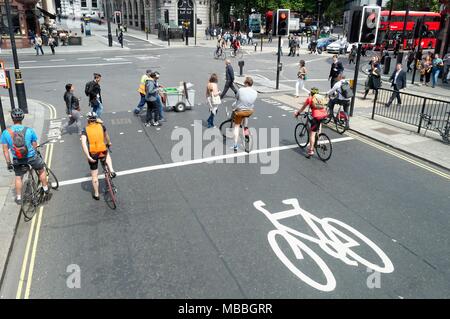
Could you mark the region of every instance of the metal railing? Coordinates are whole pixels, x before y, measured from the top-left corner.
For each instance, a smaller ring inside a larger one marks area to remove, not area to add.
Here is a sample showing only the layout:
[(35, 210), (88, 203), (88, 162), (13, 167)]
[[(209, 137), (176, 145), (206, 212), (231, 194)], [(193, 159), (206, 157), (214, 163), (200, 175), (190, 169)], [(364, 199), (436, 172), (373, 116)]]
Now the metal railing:
[(395, 90), (381, 88), (376, 91), (373, 104), (372, 117), (373, 120), (375, 115), (398, 121), (404, 123), (418, 127), (417, 128), (417, 133), (420, 133), (423, 123), (423, 115), (428, 115), (435, 121), (435, 125), (437, 128), (441, 128), (445, 127), (447, 116), (446, 112), (450, 112), (450, 100), (441, 100), (399, 91), (401, 102), (400, 106), (397, 102), (397, 98), (394, 99), (389, 107), (386, 106)]

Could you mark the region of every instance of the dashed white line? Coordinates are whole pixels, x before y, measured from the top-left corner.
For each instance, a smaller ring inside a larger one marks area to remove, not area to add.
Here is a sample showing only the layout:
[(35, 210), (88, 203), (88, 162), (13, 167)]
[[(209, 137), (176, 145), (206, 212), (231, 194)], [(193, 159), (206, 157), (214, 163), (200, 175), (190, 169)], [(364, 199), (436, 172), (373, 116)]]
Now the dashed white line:
[(50, 61), (52, 62), (65, 61), (65, 59), (51, 59)]
[(86, 60), (97, 59), (101, 59), (101, 57), (84, 57), (82, 58), (77, 58), (77, 60)]
[[(23, 69), (35, 69), (54, 68), (62, 68), (81, 67), (89, 67), (102, 66), (121, 65), (128, 64), (132, 64), (132, 62), (125, 62), (108, 63), (88, 64), (79, 64), (59, 65), (55, 65), (35, 66), (27, 66), (21, 68)], [(8, 70), (12, 70), (12, 68), (8, 68)]]

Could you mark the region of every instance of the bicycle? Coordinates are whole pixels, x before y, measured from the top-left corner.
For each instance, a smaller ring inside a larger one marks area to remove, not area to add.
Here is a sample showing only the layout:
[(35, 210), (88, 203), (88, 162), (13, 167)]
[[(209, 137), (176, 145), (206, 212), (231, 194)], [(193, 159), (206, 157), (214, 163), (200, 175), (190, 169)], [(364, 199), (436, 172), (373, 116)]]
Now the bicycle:
[[(106, 183), (106, 187), (104, 189), (104, 195), (105, 201), (110, 208), (114, 210), (117, 208), (117, 187), (115, 186), (113, 181), (111, 177), (111, 173), (107, 164), (106, 163), (106, 156), (102, 157), (100, 160), (103, 170)], [(109, 146), (108, 145), (108, 150), (111, 154), (111, 150)]]
[(226, 58), (226, 53), (224, 49), (222, 48), (217, 49), (217, 47), (214, 52), (213, 57), (216, 59), (220, 59), (225, 60)]
[[(226, 105), (225, 111), (227, 119), (220, 124), (219, 129), (223, 137), (224, 142), (225, 144), (227, 139), (234, 139), (234, 119), (235, 111), (229, 111)], [(240, 128), (242, 128), (242, 134), (239, 134), (240, 138), (240, 145), (244, 147), (244, 150), (248, 153), (250, 152), (253, 146), (253, 140), (250, 128), (246, 132), (241, 122)], [(245, 119), (242, 120), (245, 121)]]
[[(330, 159), (332, 152), (332, 144), (330, 138), (326, 134), (321, 132), (322, 126), (322, 121), (321, 119), (319, 130), (316, 138), (314, 147), (319, 158), (324, 162), (328, 161)], [(311, 112), (304, 112), (303, 117), (305, 121), (298, 123), (295, 128), (294, 133), (295, 139), (300, 148), (304, 149), (308, 145), (309, 141), (310, 128), (310, 120), (312, 119)]]
[[(22, 202), (20, 211), (24, 216), (25, 221), (28, 221), (32, 219), (36, 212), (37, 207), (45, 201), (49, 199), (45, 195), (43, 191), (42, 186), (40, 183), (39, 176), (38, 172), (32, 169), (31, 165), (27, 164), (22, 164), (19, 166), (26, 166), (27, 170), (22, 179), (23, 180), (22, 187)], [(53, 172), (48, 166), (45, 162), (39, 149), (51, 141), (47, 141), (37, 146), (36, 150), (36, 154), (44, 163), (44, 169), (46, 173), (48, 184), (52, 189), (56, 190), (59, 186), (59, 182), (56, 176)]]
[(232, 58), (236, 58), (236, 57), (240, 59), (244, 58), (243, 57), (243, 52), (241, 48), (237, 49), (236, 51), (233, 49), (230, 50), (230, 55)]
[(442, 129), (440, 127), (436, 126), (432, 127), (434, 121), (435, 122), (440, 122), (442, 121), (437, 119), (433, 119), (430, 115), (426, 114), (422, 114), (420, 115), (421, 121), (426, 121), (425, 130), (424, 136), (425, 134), (426, 136), (427, 130), (431, 128), (437, 131), (442, 138), (443, 142), (446, 144), (450, 144), (450, 111), (445, 113), (446, 115), (447, 113), (447, 118), (445, 122), (444, 121), (445, 125)]
[(349, 115), (344, 110), (342, 105), (339, 105), (339, 107), (336, 113), (332, 112), (331, 113), (331, 108), (327, 107), (328, 114), (327, 118), (323, 121), (324, 124), (328, 124), (333, 118), (337, 132), (342, 135), (349, 127)]

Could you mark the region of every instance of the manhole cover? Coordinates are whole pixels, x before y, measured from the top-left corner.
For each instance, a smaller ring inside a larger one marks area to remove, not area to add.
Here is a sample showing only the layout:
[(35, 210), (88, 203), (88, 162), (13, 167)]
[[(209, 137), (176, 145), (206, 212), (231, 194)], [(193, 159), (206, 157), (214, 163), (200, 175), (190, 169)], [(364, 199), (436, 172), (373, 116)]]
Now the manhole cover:
[(380, 128), (372, 129), (380, 133), (387, 135), (391, 135), (402, 134), (398, 132), (387, 128), (382, 128), (384, 127)]

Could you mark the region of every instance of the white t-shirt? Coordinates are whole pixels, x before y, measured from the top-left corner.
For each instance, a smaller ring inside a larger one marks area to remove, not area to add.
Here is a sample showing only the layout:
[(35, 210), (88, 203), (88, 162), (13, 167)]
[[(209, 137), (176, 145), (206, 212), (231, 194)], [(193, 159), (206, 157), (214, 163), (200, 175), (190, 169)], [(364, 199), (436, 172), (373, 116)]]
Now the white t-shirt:
[(252, 109), (254, 108), (254, 104), (257, 98), (257, 91), (255, 90), (251, 87), (244, 87), (239, 89), (237, 95), (236, 108), (240, 110), (247, 110)]

